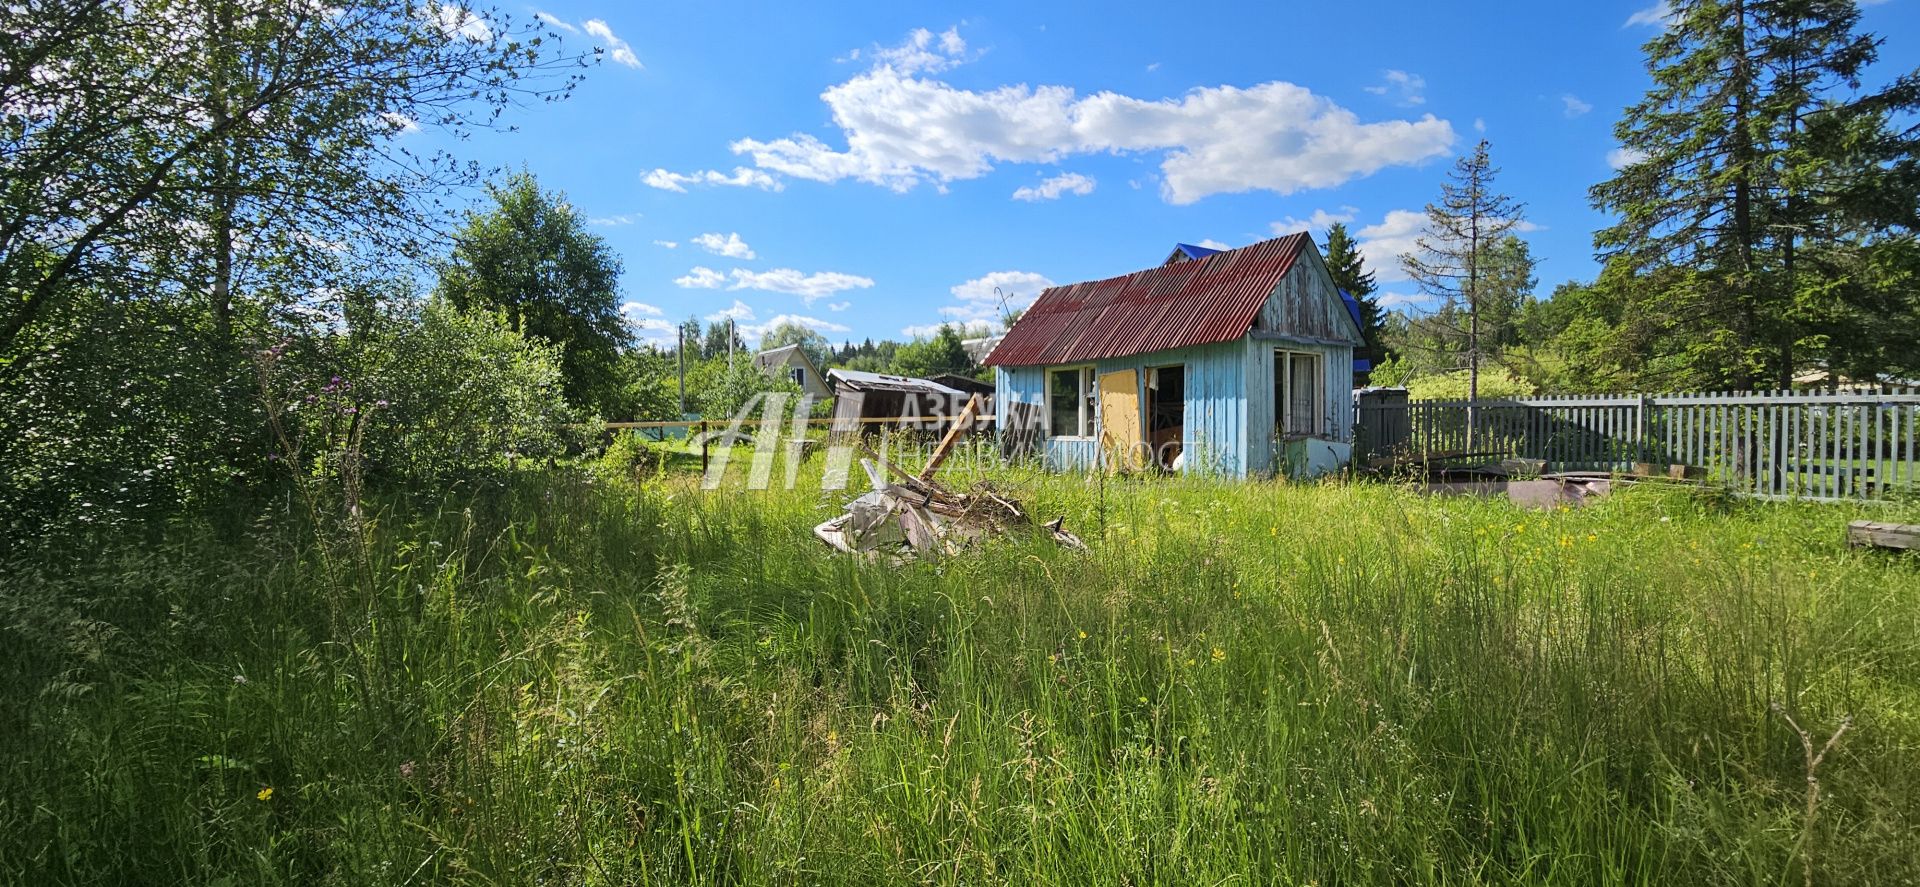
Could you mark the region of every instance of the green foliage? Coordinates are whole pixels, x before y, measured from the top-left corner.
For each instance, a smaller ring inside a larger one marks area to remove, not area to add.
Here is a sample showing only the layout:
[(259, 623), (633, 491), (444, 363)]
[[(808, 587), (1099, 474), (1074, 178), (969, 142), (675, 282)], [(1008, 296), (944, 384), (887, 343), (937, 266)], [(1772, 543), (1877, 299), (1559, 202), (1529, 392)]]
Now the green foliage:
[[(449, 3), (428, 14), (416, 0), (351, 0), (335, 7), (283, 0), (133, 0), (112, 3), (24, 0), (0, 6), (0, 32), (8, 35), (0, 152), (0, 282), (8, 291), (0, 312), (0, 353), (27, 327), (48, 317), (56, 297), (95, 282), (138, 278), (143, 297), (202, 302), (219, 337), (229, 336), (246, 302), (263, 311), (291, 309), (319, 285), (343, 248), (374, 264), (418, 255), (435, 229), (438, 196), (472, 181), (474, 168), (439, 153), (410, 151), (398, 140), (408, 127), (431, 126), (455, 137), (489, 125), (508, 104), (563, 97), (574, 81), (555, 74), (584, 60), (551, 54), (552, 44), (493, 10), (489, 40), (450, 39), (443, 26)], [(275, 285), (242, 290), (240, 284), (265, 278)], [(40, 264), (36, 252), (58, 259)]]
[(451, 257), (441, 269), (436, 295), (463, 310), (499, 311), (513, 330), (559, 348), (569, 401), (585, 409), (612, 414), (623, 406), (616, 365), (633, 338), (619, 307), (618, 286), (621, 263), (603, 239), (587, 230), (585, 218), (558, 193), (543, 192), (531, 173), (521, 172), (489, 190), (495, 207), (486, 213), (469, 212), (464, 228), (456, 234)]
[(135, 525), (219, 504), (231, 496), (262, 488), (273, 473), (266, 464), (268, 441), (254, 392), (254, 375), (245, 361), (218, 342), (203, 306), (135, 298), (90, 287), (55, 300), (40, 322), (26, 329), (0, 361), (10, 364), (0, 379), (0, 515), (0, 546), (46, 533), (90, 529), (132, 532)]
[[(1405, 380), (1403, 384), (1408, 388), (1410, 398), (1417, 400), (1468, 400), (1470, 383), (1468, 371), (1461, 370), (1438, 375), (1431, 375)], [(1504, 369), (1489, 369), (1482, 371), (1479, 377), (1479, 397), (1483, 399), (1522, 398), (1535, 394), (1536, 390), (1529, 382)]]
[(1912, 240), (1920, 198), (1914, 158), (1920, 136), (1907, 119), (1920, 108), (1920, 72), (1867, 88), (1863, 74), (1878, 55), (1879, 38), (1858, 32), (1858, 5), (1794, 0), (1676, 3), (1671, 24), (1646, 46), (1654, 85), (1617, 125), (1616, 134), (1635, 161), (1592, 189), (1595, 206), (1619, 220), (1595, 236), (1609, 265), (1602, 279), (1628, 307), (1627, 362), (1647, 366), (1651, 377), (1678, 387), (1787, 387), (1796, 371), (1817, 360), (1870, 380), (1896, 370), (1911, 338), (1897, 319), (1912, 315), (1916, 288), (1896, 285), (1870, 270), (1881, 241)]
[[(444, 480), (499, 466), (507, 458), (546, 458), (561, 455), (581, 437), (575, 428), (590, 417), (569, 404), (563, 393), (564, 379), (559, 349), (517, 335), (497, 313), (462, 310), (437, 300), (426, 305), (417, 316), (381, 326), (347, 363), (358, 374), (342, 379), (353, 386), (345, 408), (367, 415), (364, 450), (369, 471), (418, 482)], [(335, 417), (304, 409), (295, 401), (310, 432), (333, 425)]]
[(1364, 256), (1360, 253), (1357, 242), (1350, 235), (1344, 223), (1336, 222), (1328, 230), (1324, 253), (1326, 263), (1336, 286), (1354, 297), (1360, 307), (1361, 331), (1366, 344), (1354, 354), (1356, 358), (1369, 358), (1379, 364), (1392, 356), (1381, 341), (1385, 314), (1374, 297), (1377, 287), (1374, 272), (1366, 269)]
[(617, 360), (615, 378), (619, 386), (614, 411), (602, 417), (617, 420), (678, 420), (681, 416), (678, 400), (677, 356), (648, 348), (637, 348), (624, 351)]
[(701, 416), (711, 421), (724, 421), (733, 418), (758, 395), (779, 392), (798, 398), (802, 391), (784, 374), (771, 374), (754, 365), (750, 355), (740, 355), (730, 362), (723, 357), (701, 362), (690, 370), (688, 378), (688, 397)]
[(974, 364), (964, 347), (958, 330), (950, 324), (943, 324), (931, 339), (917, 339), (898, 348), (888, 371), (898, 375), (921, 378), (946, 373), (971, 374)]
[[(834, 556), (808, 530), (848, 495), (737, 489), (741, 459), (726, 490), (704, 493), (675, 477), (648, 484), (561, 474), (525, 477), (473, 494), (370, 502), (363, 566), (328, 582), (307, 527), (277, 513), (237, 540), (184, 520), (154, 543), (43, 549), (8, 561), (0, 600), (0, 725), (10, 764), (0, 769), (0, 873), (19, 883), (841, 883), (1800, 884), (1898, 884), (1920, 879), (1920, 727), (1910, 715), (1920, 694), (1920, 573), (1910, 561), (1845, 550), (1834, 530), (1844, 511), (1807, 505), (1713, 507), (1641, 487), (1577, 511), (1528, 514), (1501, 501), (1423, 497), (1387, 486), (1243, 485), (1188, 479), (1117, 483), (998, 470), (988, 475), (1090, 540), (1091, 555), (1009, 540), (978, 556), (900, 565)], [(1818, 771), (1823, 800), (1809, 820), (1801, 743), (1774, 703), (1822, 742), (1849, 713), (1856, 723)]]
[(789, 321), (782, 323), (765, 332), (760, 343), (760, 350), (770, 350), (790, 345), (799, 345), (814, 366), (824, 372), (833, 347), (825, 337), (806, 326)]

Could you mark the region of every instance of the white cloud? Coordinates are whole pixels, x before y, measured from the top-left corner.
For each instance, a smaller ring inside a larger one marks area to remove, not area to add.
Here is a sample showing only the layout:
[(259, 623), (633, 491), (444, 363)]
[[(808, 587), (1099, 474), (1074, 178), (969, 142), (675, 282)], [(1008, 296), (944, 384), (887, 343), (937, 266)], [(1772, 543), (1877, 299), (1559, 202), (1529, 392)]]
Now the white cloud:
[(717, 322), (730, 319), (736, 322), (755, 320), (755, 312), (743, 302), (735, 300), (731, 307), (706, 315), (704, 319), (710, 322)]
[(1054, 200), (1067, 193), (1083, 196), (1092, 193), (1096, 184), (1094, 179), (1078, 173), (1065, 173), (1045, 179), (1037, 186), (1025, 186), (1018, 189), (1012, 195), (1013, 199), (1031, 202), (1042, 200)]
[(818, 333), (841, 333), (852, 332), (850, 327), (829, 321), (802, 315), (783, 314), (774, 317), (762, 324), (742, 325), (739, 329), (745, 339), (756, 342), (763, 338), (767, 332), (785, 324), (790, 324), (806, 328)]
[(1627, 20), (1622, 27), (1643, 26), (1652, 26), (1664, 29), (1670, 25), (1673, 19), (1673, 10), (1668, 0), (1658, 0), (1651, 5), (1635, 12)]
[(1477, 133), (1486, 133), (1487, 125), (1483, 118), (1477, 118), (1473, 122), (1472, 126)]
[(941, 315), (955, 322), (964, 324), (982, 322), (997, 325), (1005, 311), (1024, 309), (1032, 304), (1042, 290), (1055, 285), (1051, 279), (1035, 272), (1007, 270), (993, 272), (951, 287), (950, 292), (958, 303), (938, 309)]
[[(1411, 279), (1399, 259), (1401, 255), (1417, 252), (1417, 239), (1427, 231), (1427, 215), (1422, 211), (1396, 209), (1388, 212), (1380, 223), (1360, 227), (1354, 234), (1357, 249), (1364, 259), (1366, 267), (1374, 273), (1377, 282), (1384, 284), (1403, 282)], [(1524, 233), (1543, 230), (1542, 226), (1523, 220), (1515, 224), (1511, 230)]]
[(914, 339), (930, 338), (939, 333), (943, 326), (952, 326), (962, 338), (978, 338), (992, 335), (1000, 330), (1000, 325), (996, 323), (980, 322), (971, 323), (944, 323), (912, 325), (901, 328), (902, 335)]
[(1647, 159), (1647, 154), (1639, 149), (1624, 147), (1618, 147), (1608, 152), (1606, 159), (1609, 166), (1615, 170), (1621, 170)]
[(1146, 72), (1156, 72), (1161, 66), (1161, 62), (1153, 62), (1146, 65)]
[(1566, 117), (1571, 118), (1581, 116), (1593, 110), (1593, 106), (1589, 103), (1570, 93), (1560, 96), (1563, 103), (1563, 112)]
[(846, 310), (851, 307), (851, 302), (845, 301), (827, 303), (826, 307), (831, 311), (841, 312)]
[(619, 310), (624, 313), (658, 316), (663, 314), (663, 310), (656, 306), (635, 301), (630, 301), (621, 305)]
[(428, 0), (420, 9), (421, 16), (433, 24), (448, 38), (458, 37), (473, 42), (487, 42), (495, 35), (486, 20), (461, 5)]
[(1383, 72), (1383, 81), (1380, 85), (1365, 87), (1365, 91), (1376, 95), (1389, 96), (1398, 104), (1405, 106), (1425, 104), (1424, 91), (1426, 84), (1422, 76), (1397, 69), (1388, 69)]
[(810, 305), (816, 300), (845, 290), (871, 288), (875, 282), (870, 278), (837, 272), (817, 272), (809, 274), (789, 268), (776, 268), (761, 273), (742, 269), (733, 269), (730, 275), (732, 282), (728, 289), (735, 290), (750, 289), (785, 293), (800, 296), (805, 304)]
[(604, 43), (608, 51), (608, 56), (616, 63), (635, 69), (643, 67), (628, 43), (615, 35), (607, 23), (600, 19), (589, 19), (584, 24), (584, 30)]
[(778, 268), (760, 272), (737, 268), (726, 274), (707, 267), (695, 266), (688, 274), (672, 281), (682, 288), (701, 289), (756, 290), (799, 295), (807, 306), (821, 298), (847, 290), (870, 288), (875, 284), (871, 278), (837, 272), (804, 273), (790, 268)]
[(1279, 236), (1315, 230), (1323, 231), (1337, 223), (1351, 222), (1357, 217), (1358, 209), (1351, 206), (1342, 206), (1337, 213), (1317, 208), (1306, 220), (1288, 216), (1269, 225), (1274, 236)]
[(726, 276), (720, 272), (713, 269), (701, 266), (696, 266), (690, 270), (688, 274), (673, 281), (679, 287), (693, 289), (718, 289), (726, 282)]
[(580, 33), (580, 28), (552, 14), (542, 10), (534, 10), (536, 19), (549, 26), (562, 31), (576, 35)]
[(1429, 114), (1420, 119), (1362, 123), (1354, 113), (1298, 85), (1276, 81), (1244, 88), (1231, 86), (1196, 88), (1177, 98), (1146, 100), (1104, 91), (1080, 98), (1071, 87), (1012, 85), (977, 92), (909, 74), (882, 63), (821, 94), (848, 146), (842, 151), (804, 132), (773, 140), (737, 139), (729, 148), (766, 172), (824, 182), (853, 179), (904, 191), (924, 183), (940, 184), (983, 176), (997, 163), (1055, 163), (1074, 154), (1160, 152), (1164, 198), (1175, 203), (1190, 203), (1213, 194), (1265, 190), (1288, 194), (1302, 189), (1332, 187), (1389, 166), (1410, 165), (1447, 154), (1455, 136), (1450, 124)]
[(652, 244), (668, 249), (677, 249), (679, 245), (678, 242), (666, 240), (653, 240)]
[(784, 184), (763, 171), (737, 166), (731, 176), (715, 170), (705, 170), (687, 174), (674, 173), (664, 169), (657, 168), (643, 176), (643, 182), (654, 188), (682, 193), (686, 192), (686, 185), (710, 185), (740, 187), (758, 187), (764, 190), (782, 191)]
[(676, 324), (657, 318), (636, 318), (628, 316), (628, 325), (642, 342), (653, 344), (664, 344), (677, 341), (678, 329)]
[[(948, 69), (965, 61), (966, 43), (957, 32), (957, 28), (952, 27), (937, 35), (925, 28), (918, 28), (910, 32), (902, 43), (894, 47), (876, 48), (870, 56), (876, 64), (888, 66), (904, 75), (925, 72), (937, 72)], [(849, 53), (848, 60), (855, 60), (860, 57), (857, 49)]]
[(1399, 259), (1400, 255), (1415, 252), (1417, 239), (1426, 229), (1427, 218), (1424, 212), (1400, 209), (1395, 209), (1388, 212), (1380, 223), (1364, 226), (1356, 231), (1357, 249), (1364, 258), (1366, 266), (1375, 273), (1377, 281), (1384, 284), (1410, 280)]
[(690, 243), (701, 247), (710, 253), (730, 258), (748, 260), (756, 258), (756, 254), (747, 243), (743, 241), (737, 233), (730, 233), (723, 235), (716, 233), (705, 233), (690, 239)]
[(1196, 245), (1205, 248), (1217, 250), (1228, 250), (1233, 248), (1230, 245), (1220, 241), (1209, 238), (1202, 240)]
[(421, 132), (421, 127), (415, 119), (407, 115), (397, 112), (382, 112), (379, 116), (388, 126), (393, 134), (409, 134)]
[(622, 226), (632, 224), (637, 216), (628, 214), (620, 214), (611, 216), (590, 218), (587, 224), (598, 226)]

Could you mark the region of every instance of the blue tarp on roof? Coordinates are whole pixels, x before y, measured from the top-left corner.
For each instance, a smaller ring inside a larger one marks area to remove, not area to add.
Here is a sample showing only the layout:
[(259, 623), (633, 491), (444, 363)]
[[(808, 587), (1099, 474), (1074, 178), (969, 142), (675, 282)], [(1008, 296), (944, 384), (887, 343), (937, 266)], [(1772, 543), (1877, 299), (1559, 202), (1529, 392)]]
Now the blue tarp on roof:
[(1176, 243), (1176, 249), (1191, 258), (1199, 258), (1218, 253), (1223, 250), (1183, 243)]
[[(1347, 291), (1341, 288), (1338, 292), (1356, 326), (1364, 333), (1365, 326), (1358, 301)], [(1372, 368), (1372, 360), (1365, 358), (1354, 358), (1352, 370), (1356, 373), (1370, 372)]]

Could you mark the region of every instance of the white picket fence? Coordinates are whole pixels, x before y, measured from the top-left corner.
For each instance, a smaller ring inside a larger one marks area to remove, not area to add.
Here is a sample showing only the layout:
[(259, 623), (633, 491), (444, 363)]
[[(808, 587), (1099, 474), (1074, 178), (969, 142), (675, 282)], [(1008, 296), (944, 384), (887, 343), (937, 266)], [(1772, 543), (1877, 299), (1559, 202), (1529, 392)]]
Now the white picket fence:
[(1834, 500), (1881, 498), (1920, 486), (1920, 390), (1888, 388), (1829, 392), (1777, 391), (1608, 396), (1563, 396), (1477, 401), (1414, 401), (1396, 404), (1364, 403), (1356, 407), (1356, 445), (1361, 457), (1393, 453), (1430, 458), (1501, 455), (1543, 460), (1556, 470), (1629, 470), (1636, 464), (1704, 468), (1709, 479), (1750, 495)]

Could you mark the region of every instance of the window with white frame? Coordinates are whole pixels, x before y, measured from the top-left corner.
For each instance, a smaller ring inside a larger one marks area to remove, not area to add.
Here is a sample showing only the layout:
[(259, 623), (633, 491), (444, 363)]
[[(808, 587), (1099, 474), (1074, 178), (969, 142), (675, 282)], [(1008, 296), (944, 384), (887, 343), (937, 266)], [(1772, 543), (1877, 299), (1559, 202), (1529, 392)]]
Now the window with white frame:
[(1275, 351), (1274, 382), (1276, 430), (1282, 436), (1326, 434), (1323, 427), (1326, 413), (1322, 355), (1310, 352)]
[(1095, 436), (1094, 426), (1096, 411), (1094, 406), (1095, 388), (1094, 368), (1090, 367), (1052, 369), (1048, 373), (1047, 399), (1049, 422), (1048, 433), (1050, 437), (1079, 437), (1090, 438)]

